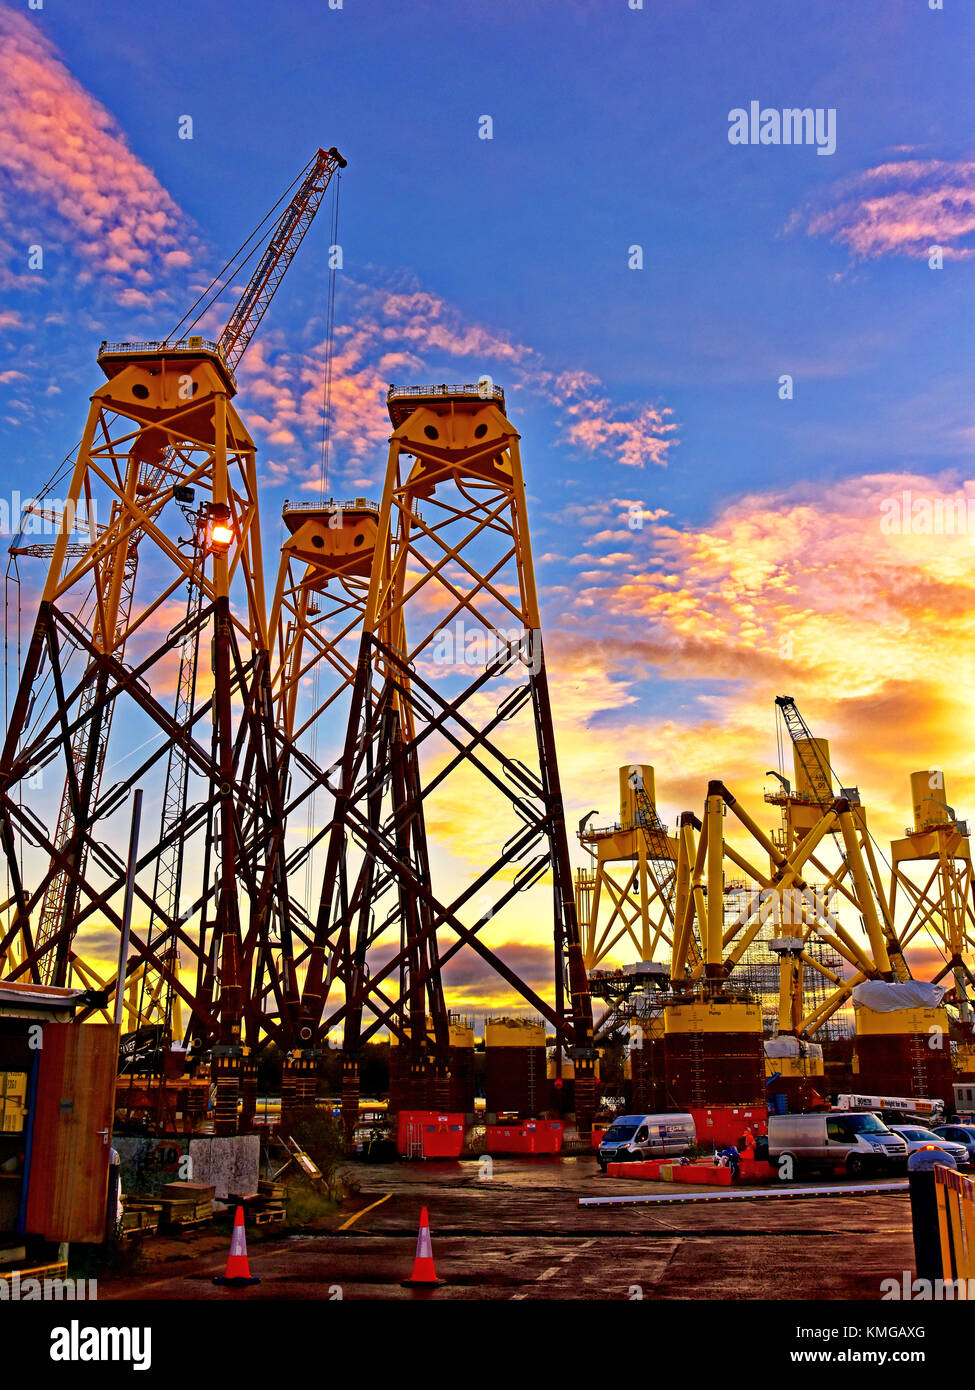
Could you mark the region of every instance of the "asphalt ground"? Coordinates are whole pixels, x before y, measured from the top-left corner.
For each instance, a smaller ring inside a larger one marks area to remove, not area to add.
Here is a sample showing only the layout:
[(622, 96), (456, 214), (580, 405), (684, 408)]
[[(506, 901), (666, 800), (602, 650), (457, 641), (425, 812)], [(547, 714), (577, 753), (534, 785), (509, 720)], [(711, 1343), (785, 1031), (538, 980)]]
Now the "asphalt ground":
[[(354, 1165), (361, 1192), (329, 1229), (251, 1240), (250, 1265), (260, 1284), (231, 1291), (212, 1284), (213, 1276), (223, 1273), (224, 1257), (209, 1236), (204, 1250), (188, 1242), (185, 1257), (139, 1275), (100, 1281), (99, 1300), (572, 1300), (879, 1300), (881, 1280), (914, 1269), (909, 1203), (906, 1192), (806, 1197), (776, 1200), (581, 1207), (579, 1197), (652, 1192), (673, 1197), (674, 1186), (600, 1176), (592, 1157)], [(428, 1208), (438, 1284), (433, 1290), (403, 1286), (412, 1269), (420, 1211)]]

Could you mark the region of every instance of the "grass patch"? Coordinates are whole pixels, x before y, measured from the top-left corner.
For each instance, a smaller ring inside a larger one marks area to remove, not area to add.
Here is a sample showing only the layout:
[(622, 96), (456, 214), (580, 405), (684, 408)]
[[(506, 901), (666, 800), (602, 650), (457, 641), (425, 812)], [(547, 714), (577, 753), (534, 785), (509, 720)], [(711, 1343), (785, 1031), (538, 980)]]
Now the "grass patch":
[(323, 1185), (302, 1177), (293, 1179), (287, 1183), (286, 1205), (288, 1225), (297, 1226), (310, 1226), (324, 1218), (332, 1216), (341, 1209), (342, 1201), (331, 1196)]

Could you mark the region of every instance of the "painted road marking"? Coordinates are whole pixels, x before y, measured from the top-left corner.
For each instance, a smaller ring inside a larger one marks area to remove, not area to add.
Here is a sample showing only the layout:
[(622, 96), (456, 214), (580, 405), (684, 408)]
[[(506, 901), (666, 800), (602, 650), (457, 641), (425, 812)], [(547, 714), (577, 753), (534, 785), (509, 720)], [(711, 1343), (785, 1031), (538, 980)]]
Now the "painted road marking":
[[(575, 1259), (580, 1254), (595, 1244), (595, 1238), (591, 1238), (584, 1241), (574, 1250), (562, 1257), (562, 1265)], [(546, 1280), (563, 1271), (557, 1266), (549, 1268), (536, 1277), (535, 1282)], [(511, 1301), (526, 1299), (529, 1295), (525, 1292), (521, 1292), (511, 1296)]]
[(340, 1232), (349, 1228), (365, 1214), (379, 1206), (391, 1197), (392, 1193), (390, 1192), (368, 1206), (357, 1212), (338, 1228)]
[(816, 1197), (828, 1197), (844, 1195), (901, 1194), (908, 1192), (908, 1181), (904, 1179), (875, 1184), (846, 1184), (828, 1187), (778, 1188), (731, 1192), (679, 1194), (638, 1194), (604, 1197), (579, 1198), (579, 1207), (636, 1204), (660, 1204), (747, 1201), (757, 1199)]

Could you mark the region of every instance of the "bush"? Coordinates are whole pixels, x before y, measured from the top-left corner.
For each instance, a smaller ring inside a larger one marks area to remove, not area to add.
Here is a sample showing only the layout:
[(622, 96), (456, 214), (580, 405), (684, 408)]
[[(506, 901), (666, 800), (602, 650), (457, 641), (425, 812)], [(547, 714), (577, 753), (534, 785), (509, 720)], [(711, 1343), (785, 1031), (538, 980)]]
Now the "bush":
[(316, 1108), (310, 1107), (299, 1111), (290, 1131), (291, 1136), (315, 1163), (322, 1175), (321, 1187), (332, 1203), (339, 1203), (346, 1194), (355, 1189), (350, 1174), (343, 1166), (344, 1154), (344, 1137), (342, 1129), (331, 1116)]

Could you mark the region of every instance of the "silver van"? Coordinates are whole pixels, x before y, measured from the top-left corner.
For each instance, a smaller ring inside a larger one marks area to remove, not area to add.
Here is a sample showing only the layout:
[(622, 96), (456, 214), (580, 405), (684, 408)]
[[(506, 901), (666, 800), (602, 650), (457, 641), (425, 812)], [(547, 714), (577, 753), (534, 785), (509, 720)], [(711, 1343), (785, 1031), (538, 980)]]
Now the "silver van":
[(603, 1136), (597, 1152), (599, 1166), (604, 1172), (607, 1163), (680, 1156), (696, 1143), (696, 1130), (693, 1116), (689, 1113), (659, 1114), (618, 1116)]
[[(833, 1111), (808, 1114), (770, 1115), (768, 1123), (768, 1161), (779, 1166), (779, 1176), (786, 1181), (800, 1168), (830, 1167), (843, 1163), (848, 1175), (854, 1177), (882, 1169), (904, 1168), (908, 1155), (907, 1141), (895, 1133), (874, 1113)], [(793, 1159), (792, 1165), (778, 1163), (785, 1155)]]

